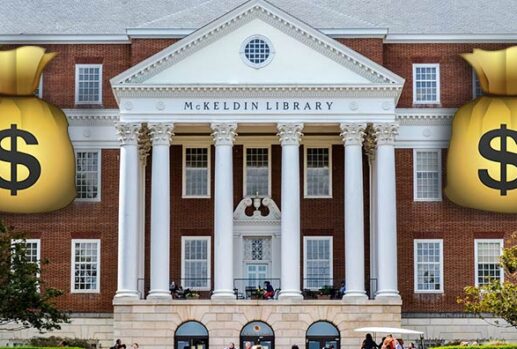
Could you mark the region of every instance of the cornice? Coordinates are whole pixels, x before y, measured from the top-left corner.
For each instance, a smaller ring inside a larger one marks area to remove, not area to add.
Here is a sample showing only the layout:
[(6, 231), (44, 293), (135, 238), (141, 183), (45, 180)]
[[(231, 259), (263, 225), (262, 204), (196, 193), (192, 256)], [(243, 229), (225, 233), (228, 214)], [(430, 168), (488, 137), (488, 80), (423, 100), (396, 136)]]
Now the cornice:
[(99, 125), (104, 125), (102, 124), (110, 125), (119, 120), (119, 109), (63, 109), (69, 123), (72, 126), (78, 125), (79, 126), (86, 125), (84, 126)]
[(412, 108), (410, 109), (396, 109), (396, 119), (400, 125), (408, 126), (415, 125), (450, 125), (452, 121), (454, 115), (457, 109), (453, 108)]
[(261, 85), (247, 85), (243, 86), (215, 85), (196, 86), (192, 85), (178, 86), (146, 85), (121, 85), (114, 87), (118, 97), (132, 98), (143, 97), (187, 97), (191, 98), (196, 97), (257, 97), (307, 97), (308, 93), (312, 97), (338, 97), (342, 96), (361, 97), (389, 97), (398, 98), (402, 89), (402, 85), (367, 84), (369, 85), (307, 85), (303, 86), (297, 85), (271, 85), (267, 86)]

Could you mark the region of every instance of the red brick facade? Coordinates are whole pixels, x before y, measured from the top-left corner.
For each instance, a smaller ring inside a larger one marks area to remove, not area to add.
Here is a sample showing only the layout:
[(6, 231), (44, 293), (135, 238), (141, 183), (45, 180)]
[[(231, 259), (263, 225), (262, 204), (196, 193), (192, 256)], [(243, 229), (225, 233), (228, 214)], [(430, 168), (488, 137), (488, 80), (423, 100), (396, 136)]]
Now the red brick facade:
[[(396, 152), (397, 175), (398, 247), (399, 289), (403, 299), (403, 312), (428, 312), (461, 311), (455, 299), (462, 291), (463, 286), (474, 282), (474, 238), (508, 238), (514, 230), (515, 215), (489, 213), (457, 207), (445, 198), (439, 202), (414, 202), (413, 197), (413, 150), (399, 148)], [(54, 213), (35, 215), (1, 215), (6, 222), (34, 237), (41, 238), (41, 257), (49, 259), (50, 264), (44, 267), (42, 275), (49, 285), (65, 290), (65, 295), (58, 300), (61, 307), (74, 312), (112, 312), (111, 302), (117, 287), (118, 172), (119, 166), (118, 151), (102, 149), (102, 202), (75, 202), (68, 207)], [(412, 108), (412, 63), (440, 63), (441, 83), (441, 107), (457, 107), (472, 99), (471, 68), (457, 54), (476, 48), (496, 49), (508, 46), (501, 44), (383, 44), (382, 39), (344, 39), (339, 41), (407, 79), (398, 107)], [(176, 41), (172, 39), (139, 40), (130, 44), (104, 45), (44, 45), (48, 50), (59, 54), (45, 71), (43, 98), (63, 108), (77, 108), (74, 101), (75, 63), (103, 63), (103, 104), (94, 108), (118, 108), (110, 88), (109, 79)], [(344, 278), (343, 183), (343, 147), (335, 144), (332, 148), (333, 199), (301, 199), (301, 226), (303, 235), (333, 235), (334, 280), (337, 285)], [(213, 199), (182, 199), (182, 147), (174, 144), (171, 148), (171, 239), (170, 263), (171, 279), (179, 279), (181, 272), (181, 235), (213, 235)], [(413, 242), (414, 238), (443, 238), (445, 293), (429, 295), (413, 293)], [(72, 238), (101, 238), (101, 294), (70, 294), (71, 242)], [(243, 146), (234, 146), (234, 200), (235, 206), (243, 197)], [(273, 145), (272, 150), (272, 197), (281, 209), (280, 185), (281, 173), (281, 146)], [(147, 168), (146, 201), (146, 287), (149, 288), (149, 243), (151, 156)], [(367, 280), (369, 278), (368, 237), (368, 168), (365, 160), (365, 235)], [(300, 154), (301, 191), (303, 194), (303, 148)], [(389, 258), (394, 251), (383, 251), (381, 246), (381, 258)], [(212, 166), (212, 192), (214, 187)], [(212, 164), (214, 160), (214, 152), (212, 148)]]

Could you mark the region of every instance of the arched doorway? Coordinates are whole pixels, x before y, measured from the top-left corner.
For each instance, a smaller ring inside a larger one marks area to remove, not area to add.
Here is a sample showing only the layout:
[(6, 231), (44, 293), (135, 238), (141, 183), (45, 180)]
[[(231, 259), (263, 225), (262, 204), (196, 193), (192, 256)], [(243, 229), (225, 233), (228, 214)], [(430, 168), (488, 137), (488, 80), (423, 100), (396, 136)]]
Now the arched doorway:
[(208, 331), (204, 325), (197, 321), (187, 321), (182, 324), (176, 329), (174, 341), (174, 349), (208, 349)]
[(309, 326), (306, 335), (306, 349), (340, 349), (340, 335), (339, 331), (336, 326), (331, 323), (327, 321), (318, 321)]
[(264, 349), (274, 349), (274, 332), (272, 328), (266, 323), (261, 321), (252, 321), (243, 327), (241, 331), (240, 338), (240, 348), (245, 348), (245, 343), (250, 342), (252, 346), (260, 344)]

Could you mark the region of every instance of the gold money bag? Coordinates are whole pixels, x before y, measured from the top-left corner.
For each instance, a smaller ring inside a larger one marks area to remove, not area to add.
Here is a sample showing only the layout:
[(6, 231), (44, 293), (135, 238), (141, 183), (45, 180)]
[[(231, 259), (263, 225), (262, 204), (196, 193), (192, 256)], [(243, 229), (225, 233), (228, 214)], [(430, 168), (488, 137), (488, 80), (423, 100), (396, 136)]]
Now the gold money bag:
[(45, 66), (56, 54), (46, 53), (44, 48), (29, 46), (6, 51), (0, 51), (0, 211), (15, 213), (36, 213), (53, 211), (67, 206), (76, 196), (75, 181), (75, 158), (73, 148), (68, 133), (68, 123), (65, 115), (59, 108), (38, 98), (33, 94), (39, 83), (41, 74)]
[(447, 185), (445, 192), (449, 199), (459, 205), (482, 210), (509, 213), (517, 213), (517, 46), (502, 50), (489, 52), (475, 48), (473, 52), (461, 55), (474, 69), (479, 79), (484, 95), (459, 108), (454, 117), (452, 125), (452, 132), (447, 159)]

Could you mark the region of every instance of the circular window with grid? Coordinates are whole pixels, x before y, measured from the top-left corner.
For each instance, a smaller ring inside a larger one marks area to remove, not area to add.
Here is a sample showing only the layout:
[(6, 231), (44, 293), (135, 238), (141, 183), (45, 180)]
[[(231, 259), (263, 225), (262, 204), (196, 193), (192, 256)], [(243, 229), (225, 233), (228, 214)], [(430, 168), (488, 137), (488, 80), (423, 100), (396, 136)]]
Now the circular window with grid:
[(274, 53), (272, 45), (269, 39), (263, 36), (255, 35), (245, 40), (241, 48), (241, 57), (245, 63), (255, 68), (260, 68), (265, 66), (270, 63), (273, 57)]

